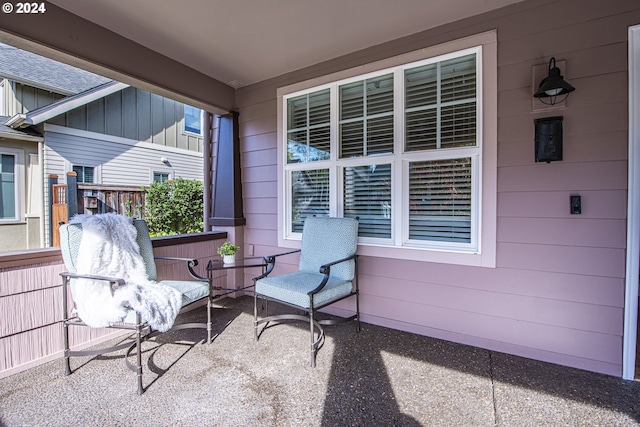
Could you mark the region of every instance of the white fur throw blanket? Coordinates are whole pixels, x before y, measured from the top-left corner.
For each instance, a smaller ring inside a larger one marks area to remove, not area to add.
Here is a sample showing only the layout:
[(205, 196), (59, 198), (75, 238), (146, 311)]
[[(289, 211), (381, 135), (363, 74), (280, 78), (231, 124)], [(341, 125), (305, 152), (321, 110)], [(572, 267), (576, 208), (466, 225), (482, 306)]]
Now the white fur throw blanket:
[(180, 309), (182, 298), (180, 292), (170, 287), (148, 280), (145, 268), (136, 239), (137, 231), (130, 217), (108, 213), (95, 215), (76, 215), (69, 222), (82, 224), (83, 232), (76, 265), (78, 274), (105, 276), (124, 279), (126, 284), (112, 292), (110, 283), (91, 279), (77, 279), (74, 288), (74, 299), (78, 316), (88, 325), (94, 327), (105, 327), (125, 319), (128, 307), (141, 314), (142, 321), (146, 322), (155, 330), (165, 332), (171, 328)]

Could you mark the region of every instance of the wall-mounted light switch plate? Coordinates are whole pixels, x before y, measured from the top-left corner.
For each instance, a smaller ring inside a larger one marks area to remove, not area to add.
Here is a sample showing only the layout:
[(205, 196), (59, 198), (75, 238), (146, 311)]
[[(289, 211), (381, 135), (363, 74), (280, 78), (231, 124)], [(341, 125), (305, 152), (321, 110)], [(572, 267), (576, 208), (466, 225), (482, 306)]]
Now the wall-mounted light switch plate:
[(581, 207), (582, 209), (581, 202), (581, 196), (579, 195), (571, 195), (570, 198), (570, 213), (573, 214), (581, 214)]

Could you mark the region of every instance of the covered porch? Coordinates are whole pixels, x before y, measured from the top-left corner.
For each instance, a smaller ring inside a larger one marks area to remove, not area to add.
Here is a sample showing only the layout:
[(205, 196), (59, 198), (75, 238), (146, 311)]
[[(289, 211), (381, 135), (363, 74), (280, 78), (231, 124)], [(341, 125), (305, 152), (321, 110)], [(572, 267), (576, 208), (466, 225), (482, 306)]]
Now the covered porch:
[[(601, 374), (561, 366), (367, 324), (358, 335), (352, 322), (329, 328), (327, 342), (319, 353), (315, 370), (308, 366), (308, 332), (303, 325), (280, 325), (266, 332), (257, 344), (252, 337), (253, 305), (251, 296), (218, 301), (213, 331), (219, 334), (211, 345), (202, 344), (204, 331), (178, 331), (144, 344), (145, 383), (150, 385), (142, 396), (135, 396), (135, 375), (126, 368), (121, 355), (73, 362), (74, 374), (63, 377), (63, 362), (59, 359), (1, 380), (0, 421), (3, 425), (127, 425), (172, 426), (176, 425), (263, 426), (380, 426), (583, 426), (602, 425), (631, 426), (640, 424), (640, 384)], [(199, 309), (179, 318), (180, 322), (201, 321), (205, 309)]]
[[(390, 69), (399, 74), (400, 66), (474, 48), (481, 67), (478, 79), (484, 91), (478, 101), (482, 143), (471, 155), (481, 188), (476, 194), (476, 246), (462, 254), (448, 247), (409, 247), (401, 238), (406, 228), (397, 222), (394, 244), (366, 241), (360, 245), (363, 332), (356, 336), (348, 324), (330, 331), (314, 372), (305, 366), (306, 358), (282, 349), (284, 341), (305, 340), (304, 329), (273, 333), (254, 345), (247, 297), (225, 300), (216, 320), (220, 334), (211, 346), (191, 345), (202, 337), (181, 334), (187, 344), (151, 343), (145, 354), (158, 369), (147, 373), (150, 387), (141, 398), (149, 412), (134, 413), (127, 372), (121, 360), (106, 358), (85, 363), (71, 377), (64, 377), (59, 359), (60, 306), (55, 303), (34, 317), (7, 322), (1, 345), (39, 346), (37, 357), (24, 361), (5, 356), (1, 422), (11, 425), (37, 420), (54, 424), (100, 424), (105, 418), (121, 424), (188, 424), (206, 419), (213, 424), (292, 425), (307, 419), (309, 424), (486, 425), (632, 425), (640, 422), (636, 376), (640, 239), (640, 125), (640, 5), (635, 1), (534, 0), (493, 2), (494, 7), (468, 14), (460, 10), (478, 1), (456, 3), (460, 15), (347, 51), (331, 45), (308, 63), (295, 62), (257, 77), (242, 71), (289, 60), (276, 42), (242, 67), (229, 71), (180, 45), (168, 45), (167, 34), (143, 18), (147, 32), (130, 22), (125, 36), (118, 25), (129, 11), (109, 9), (111, 28), (90, 10), (62, 0), (47, 3), (47, 13), (32, 16), (0, 15), (0, 40), (206, 109), (210, 129), (213, 115), (236, 116), (237, 134), (233, 149), (239, 155), (232, 194), (238, 216), (210, 226), (241, 245), (244, 256), (265, 256), (295, 246), (286, 196), (296, 165), (287, 170), (286, 97)], [(59, 290), (60, 255), (53, 249), (0, 256), (0, 302), (11, 308), (10, 295), (24, 303), (20, 313), (29, 313), (35, 289), (44, 304)], [(564, 158), (557, 162), (534, 161), (535, 119), (562, 116), (564, 125)], [(566, 79), (577, 88), (563, 104), (549, 107), (538, 105), (532, 96), (552, 57), (558, 62)], [(222, 236), (175, 249), (182, 256), (213, 254)], [(408, 200), (409, 176), (400, 175), (393, 192), (393, 210)], [(209, 133), (205, 153), (209, 185), (214, 173), (215, 141)], [(330, 214), (344, 214), (342, 192), (328, 196)], [(404, 28), (403, 20), (388, 21), (378, 16), (378, 27)], [(252, 271), (233, 276), (238, 283), (250, 283)], [(147, 9), (150, 21), (168, 19), (157, 10)], [(581, 195), (582, 212), (572, 211), (570, 201)], [(399, 171), (411, 157), (388, 160)], [(159, 53), (158, 40), (173, 48)], [(432, 18), (427, 7), (414, 14)], [(211, 199), (204, 215), (212, 219)], [(248, 26), (240, 39), (250, 41)], [(202, 315), (197, 309), (183, 318)], [(294, 260), (281, 271), (296, 268)], [(34, 259), (33, 266), (15, 273)]]

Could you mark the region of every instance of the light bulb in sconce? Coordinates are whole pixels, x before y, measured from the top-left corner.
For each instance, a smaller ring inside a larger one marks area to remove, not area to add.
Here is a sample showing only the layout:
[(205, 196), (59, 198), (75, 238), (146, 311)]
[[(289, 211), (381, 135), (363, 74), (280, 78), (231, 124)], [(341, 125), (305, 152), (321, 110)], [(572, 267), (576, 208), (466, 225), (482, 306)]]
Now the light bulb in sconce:
[(168, 159), (165, 157), (161, 157), (160, 160), (163, 163), (168, 163)]

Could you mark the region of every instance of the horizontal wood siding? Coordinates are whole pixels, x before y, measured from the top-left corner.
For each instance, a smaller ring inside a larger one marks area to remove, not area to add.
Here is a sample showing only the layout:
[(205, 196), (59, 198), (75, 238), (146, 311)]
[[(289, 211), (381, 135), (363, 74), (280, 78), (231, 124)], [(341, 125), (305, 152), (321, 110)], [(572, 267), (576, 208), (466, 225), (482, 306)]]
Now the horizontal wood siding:
[[(150, 171), (171, 171), (178, 177), (189, 179), (203, 179), (202, 154), (193, 152), (181, 151), (166, 152), (162, 148), (149, 144), (135, 144), (135, 140), (128, 143), (118, 143), (101, 141), (98, 135), (89, 135), (85, 137), (52, 132), (47, 132), (45, 136), (47, 143), (45, 150), (45, 174), (56, 174), (60, 177), (65, 177), (65, 159), (73, 164), (88, 166), (96, 166), (101, 165), (101, 183), (108, 185), (134, 185), (138, 186), (149, 185), (151, 181)], [(167, 167), (160, 160), (162, 156), (168, 158), (171, 166)]]
[[(633, 0), (602, 2), (598, 0), (529, 0), (499, 10), (436, 28), (237, 90), (240, 119), (245, 214), (247, 218), (244, 246), (254, 245), (256, 255), (266, 255), (283, 249), (277, 247), (277, 126), (276, 93), (277, 88), (497, 28), (498, 42), (498, 166), (497, 269), (367, 257), (361, 258), (361, 311), (365, 321), (500, 351), (614, 375), (621, 376), (626, 232), (627, 144), (627, 27), (640, 23), (640, 3)], [(577, 88), (568, 100), (566, 110), (532, 113), (532, 67), (547, 63), (551, 55), (566, 62), (565, 78)], [(564, 161), (547, 164), (534, 163), (534, 118), (564, 115)], [(569, 195), (581, 194), (584, 213), (572, 216), (569, 211)], [(296, 256), (282, 261), (280, 272), (296, 269)], [(344, 301), (335, 312), (353, 308), (353, 302)]]

